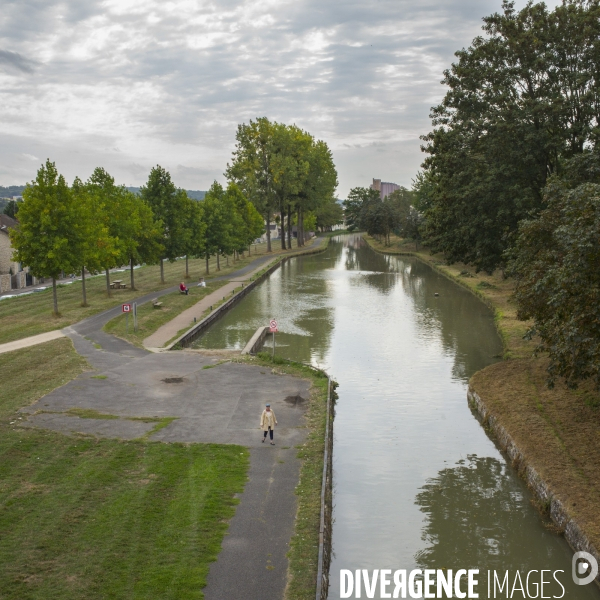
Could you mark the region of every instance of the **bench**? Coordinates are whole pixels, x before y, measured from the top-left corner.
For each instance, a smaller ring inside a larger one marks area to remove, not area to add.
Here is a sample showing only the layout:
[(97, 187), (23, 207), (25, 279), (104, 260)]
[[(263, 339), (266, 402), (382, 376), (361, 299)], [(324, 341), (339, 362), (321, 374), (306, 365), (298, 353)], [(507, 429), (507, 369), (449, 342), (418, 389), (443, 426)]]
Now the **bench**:
[(153, 301), (152, 299), (153, 308), (160, 308), (162, 306), (162, 302), (159, 302), (158, 299), (154, 299)]

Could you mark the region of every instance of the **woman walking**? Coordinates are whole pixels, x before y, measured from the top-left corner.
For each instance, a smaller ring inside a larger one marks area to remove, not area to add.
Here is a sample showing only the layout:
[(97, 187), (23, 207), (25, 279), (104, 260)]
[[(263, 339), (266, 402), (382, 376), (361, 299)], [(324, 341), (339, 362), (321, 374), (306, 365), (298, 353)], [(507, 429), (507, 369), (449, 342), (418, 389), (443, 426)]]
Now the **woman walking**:
[(274, 434), (274, 427), (278, 424), (274, 413), (271, 409), (269, 403), (267, 403), (265, 408), (262, 413), (261, 417), (260, 426), (263, 430), (264, 434), (262, 442), (265, 443), (268, 431), (270, 435), (270, 444), (275, 445), (273, 440)]

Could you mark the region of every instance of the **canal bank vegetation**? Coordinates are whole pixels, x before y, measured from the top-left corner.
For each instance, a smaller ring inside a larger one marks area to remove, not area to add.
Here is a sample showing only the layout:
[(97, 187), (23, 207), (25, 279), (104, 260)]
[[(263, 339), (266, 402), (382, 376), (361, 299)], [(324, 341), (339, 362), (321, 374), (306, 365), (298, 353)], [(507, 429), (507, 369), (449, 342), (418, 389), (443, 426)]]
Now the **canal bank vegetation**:
[[(314, 600), (317, 582), (321, 504), (321, 487), (323, 474), (327, 409), (327, 400), (329, 380), (324, 372), (300, 363), (287, 360), (277, 356), (273, 358), (269, 352), (259, 352), (256, 356), (234, 359), (271, 368), (274, 373), (288, 374), (308, 379), (312, 382), (311, 395), (306, 414), (306, 425), (308, 432), (305, 443), (298, 448), (298, 456), (302, 462), (299, 482), (296, 491), (298, 499), (298, 507), (293, 534), (288, 555), (289, 561), (289, 578), (285, 596), (287, 600)], [(331, 400), (335, 400), (335, 392)]]
[(28, 373), (23, 377), (16, 376), (0, 389), (0, 506), (0, 587), (3, 597), (67, 600), (85, 597), (202, 598), (210, 563), (216, 560), (230, 519), (237, 503), (235, 496), (243, 490), (249, 464), (248, 449), (233, 445), (195, 444), (166, 444), (158, 442), (109, 440), (75, 434), (67, 436), (50, 431), (19, 427), (19, 408), (29, 405), (53, 389), (70, 381), (89, 367), (66, 338), (0, 355), (0, 368), (3, 373)]

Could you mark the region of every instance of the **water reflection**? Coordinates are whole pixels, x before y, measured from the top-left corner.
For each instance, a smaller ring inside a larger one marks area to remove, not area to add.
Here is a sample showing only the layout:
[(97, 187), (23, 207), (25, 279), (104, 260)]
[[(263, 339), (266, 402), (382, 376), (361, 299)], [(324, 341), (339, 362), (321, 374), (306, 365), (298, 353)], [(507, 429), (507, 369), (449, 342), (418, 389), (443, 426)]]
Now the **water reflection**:
[[(529, 501), (530, 497), (522, 482), (516, 478), (504, 461), (494, 457), (470, 455), (465, 459), (459, 460), (454, 466), (442, 469), (436, 477), (429, 479), (416, 496), (415, 502), (426, 517), (421, 536), (426, 546), (415, 554), (416, 565), (421, 569), (480, 568), (480, 591), (487, 589), (487, 573), (496, 571), (501, 581), (508, 570), (511, 587), (517, 578), (516, 570), (524, 580), (529, 571), (537, 570), (562, 571), (557, 577), (566, 590), (565, 597), (569, 598), (573, 594), (579, 597), (597, 598), (596, 590), (592, 587), (588, 590), (577, 588), (572, 581), (568, 561), (568, 551), (555, 534), (539, 527), (540, 517)], [(562, 596), (563, 590), (550, 574), (545, 574), (545, 596)], [(540, 581), (540, 573), (531, 574), (531, 582)], [(518, 591), (516, 597), (523, 596)], [(491, 575), (492, 589), (494, 580)]]

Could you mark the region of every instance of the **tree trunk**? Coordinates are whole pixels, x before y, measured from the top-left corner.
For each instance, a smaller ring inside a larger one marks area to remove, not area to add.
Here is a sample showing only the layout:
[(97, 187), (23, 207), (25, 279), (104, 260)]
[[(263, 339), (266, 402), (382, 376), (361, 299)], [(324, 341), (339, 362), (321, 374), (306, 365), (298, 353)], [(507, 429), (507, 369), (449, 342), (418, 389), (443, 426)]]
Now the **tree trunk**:
[(111, 297), (110, 279), (109, 274), (109, 269), (107, 268), (105, 269), (106, 281), (107, 293), (108, 297)]
[(291, 217), (292, 211), (291, 205), (288, 205), (287, 218), (288, 243), (288, 248), (292, 250), (292, 221)]
[(248, 248), (249, 256), (251, 256), (251, 244), (249, 244)]
[(228, 259), (228, 255), (226, 255), (226, 266), (229, 266)]
[(270, 219), (270, 215), (267, 215), (266, 222), (267, 247), (267, 252), (270, 253), (272, 252), (271, 240)]
[(136, 290), (135, 289), (134, 278), (134, 261), (133, 257), (130, 257), (130, 286), (132, 291)]
[(282, 250), (286, 250), (285, 234), (285, 209), (282, 203), (280, 205), (280, 216), (281, 238), (281, 248)]
[(85, 271), (85, 266), (82, 266), (81, 272), (82, 276), (82, 291), (83, 299), (82, 306), (84, 307), (88, 306), (87, 303), (86, 292)]
[(218, 250), (216, 255), (217, 259), (217, 271), (220, 271), (220, 256)]
[(205, 257), (206, 263), (206, 268), (205, 273), (208, 274), (209, 274), (209, 260), (210, 256), (208, 252), (207, 252)]
[(54, 316), (59, 316), (58, 309), (57, 293), (56, 282), (56, 278), (54, 277), (52, 278), (53, 286), (53, 310)]
[(185, 278), (189, 278), (189, 269), (188, 258), (189, 258), (187, 254), (186, 255), (186, 267)]
[(163, 258), (161, 258), (160, 261), (160, 271), (161, 283), (164, 283), (164, 271)]
[(301, 235), (301, 244), (304, 248), (306, 237), (305, 239), (304, 222), (304, 212), (303, 208), (300, 208), (299, 221), (299, 235)]

